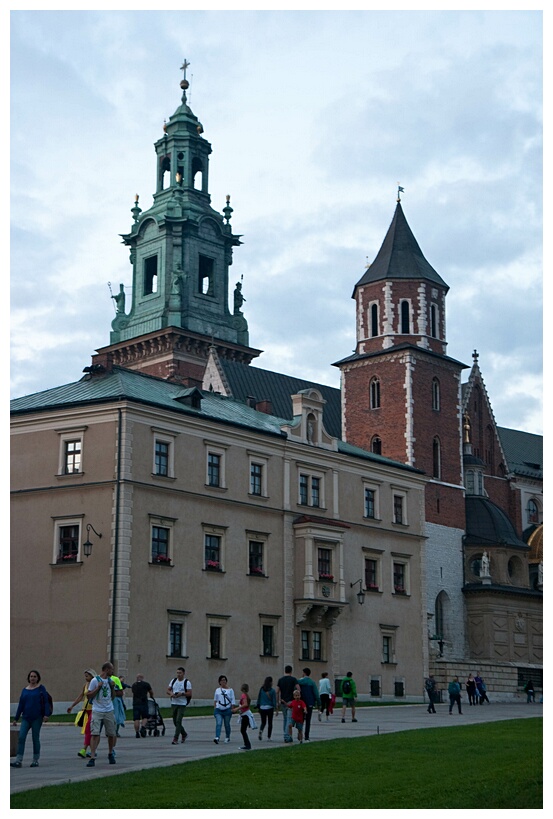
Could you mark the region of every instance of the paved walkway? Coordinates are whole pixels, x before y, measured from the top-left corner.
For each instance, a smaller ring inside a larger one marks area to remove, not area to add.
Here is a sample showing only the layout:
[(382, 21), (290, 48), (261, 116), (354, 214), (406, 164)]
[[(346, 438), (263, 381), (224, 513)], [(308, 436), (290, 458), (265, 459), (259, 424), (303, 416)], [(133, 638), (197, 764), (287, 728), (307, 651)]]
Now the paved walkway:
[[(116, 745), (116, 765), (108, 765), (106, 740), (102, 736), (95, 768), (86, 768), (86, 762), (78, 757), (80, 732), (73, 724), (46, 724), (41, 731), (41, 759), (39, 768), (29, 768), (32, 757), (32, 743), (30, 733), (27, 739), (25, 758), (21, 769), (10, 768), (12, 793), (50, 785), (76, 782), (150, 768), (167, 766), (198, 759), (228, 754), (243, 755), (248, 752), (240, 752), (241, 736), (237, 726), (237, 718), (233, 717), (231, 743), (215, 745), (213, 741), (215, 723), (213, 717), (191, 717), (184, 719), (188, 736), (185, 743), (174, 747), (171, 743), (173, 726), (170, 719), (165, 721), (166, 732), (164, 736), (136, 739), (131, 720), (127, 722)], [(356, 736), (367, 736), (430, 727), (444, 727), (543, 716), (542, 704), (508, 703), (493, 703), (480, 706), (463, 706), (463, 714), (448, 714), (448, 705), (438, 703), (436, 716), (428, 714), (425, 705), (388, 706), (359, 708), (356, 715), (359, 721), (352, 724), (348, 713), (348, 721), (342, 725), (339, 710), (327, 721), (318, 722), (315, 715), (311, 730), (311, 742)], [(285, 747), (282, 734), (282, 715), (277, 715), (275, 719), (272, 741), (258, 741), (257, 732), (249, 731), (253, 751), (266, 748)]]

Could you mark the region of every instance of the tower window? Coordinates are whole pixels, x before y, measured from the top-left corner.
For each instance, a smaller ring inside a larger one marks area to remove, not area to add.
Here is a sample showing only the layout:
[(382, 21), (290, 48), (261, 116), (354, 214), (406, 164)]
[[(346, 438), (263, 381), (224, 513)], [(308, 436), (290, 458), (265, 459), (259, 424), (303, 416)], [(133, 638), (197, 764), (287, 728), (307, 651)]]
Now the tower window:
[(371, 337), (375, 337), (379, 334), (378, 319), (378, 306), (376, 303), (371, 306), (371, 313), (370, 311), (371, 318), (371, 322), (370, 333)]
[(198, 157), (194, 157), (192, 164), (192, 184), (195, 190), (202, 190), (203, 186), (203, 167), (201, 159)]
[(433, 478), (440, 480), (441, 478), (441, 448), (439, 438), (435, 437), (433, 441)]
[(380, 382), (378, 378), (373, 378), (370, 383), (370, 405), (371, 409), (375, 409), (380, 408)]
[(213, 279), (214, 265), (214, 259), (201, 255), (199, 257), (199, 292), (205, 295), (212, 296), (214, 295), (214, 283)]
[(440, 383), (438, 379), (434, 378), (432, 382), (432, 409), (438, 411), (440, 410)]
[(169, 156), (165, 156), (160, 159), (160, 170), (159, 185), (159, 189), (162, 190), (166, 187), (166, 183), (170, 175), (171, 163)]
[(144, 295), (152, 294), (157, 292), (158, 262), (157, 255), (155, 255), (144, 259)]
[(401, 302), (400, 310), (401, 312), (401, 334), (408, 334), (411, 332), (410, 319), (410, 306), (408, 301), (405, 300)]
[(434, 304), (432, 304), (430, 310), (430, 332), (432, 338), (437, 338), (437, 306)]
[(378, 436), (374, 436), (372, 439), (371, 444), (371, 450), (374, 454), (378, 454), (381, 455), (382, 453), (382, 444), (381, 440)]

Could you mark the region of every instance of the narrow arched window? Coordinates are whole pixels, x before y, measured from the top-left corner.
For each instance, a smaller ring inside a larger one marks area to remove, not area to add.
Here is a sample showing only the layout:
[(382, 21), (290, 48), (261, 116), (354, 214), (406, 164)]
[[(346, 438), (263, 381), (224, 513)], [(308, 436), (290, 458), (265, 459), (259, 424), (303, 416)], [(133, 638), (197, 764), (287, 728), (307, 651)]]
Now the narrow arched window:
[(380, 437), (374, 435), (371, 442), (371, 451), (375, 454), (382, 455), (382, 443)]
[(371, 324), (370, 333), (371, 337), (375, 337), (379, 334), (378, 319), (378, 306), (376, 303), (371, 306)]
[(433, 378), (432, 383), (432, 409), (438, 411), (440, 410), (440, 383), (437, 378)]
[(432, 338), (437, 338), (437, 306), (434, 304), (432, 304), (430, 310), (430, 334)]
[(441, 450), (439, 438), (435, 437), (433, 441), (433, 478), (440, 480), (441, 478)]
[(408, 334), (411, 332), (410, 319), (410, 306), (408, 301), (405, 300), (401, 302), (400, 310), (401, 312), (401, 334)]
[(380, 383), (379, 379), (375, 377), (371, 380), (370, 385), (370, 405), (371, 409), (375, 409), (380, 408)]
[(203, 167), (201, 159), (198, 157), (194, 157), (192, 164), (192, 186), (197, 190), (202, 190), (203, 184)]

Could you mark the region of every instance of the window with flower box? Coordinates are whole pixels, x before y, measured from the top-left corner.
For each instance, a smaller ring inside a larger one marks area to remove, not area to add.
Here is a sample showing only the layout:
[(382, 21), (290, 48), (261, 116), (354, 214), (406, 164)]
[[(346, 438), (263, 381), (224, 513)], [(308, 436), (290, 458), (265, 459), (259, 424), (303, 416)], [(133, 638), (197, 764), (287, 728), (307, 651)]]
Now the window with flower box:
[(323, 547), (318, 547), (317, 554), (317, 560), (319, 580), (330, 582), (334, 580), (332, 565), (332, 549)]
[(208, 570), (217, 571), (221, 571), (221, 537), (216, 535), (205, 534), (205, 568)]
[(81, 520), (75, 520), (65, 519), (55, 521), (54, 563), (58, 565), (69, 565), (79, 563), (80, 555), (80, 544)]
[(263, 556), (264, 548), (264, 543), (256, 540), (249, 540), (249, 573), (252, 575), (264, 576)]
[(379, 591), (378, 576), (378, 560), (371, 558), (365, 558), (365, 588), (370, 591)]
[(152, 525), (151, 544), (152, 563), (171, 565), (170, 550), (170, 529), (166, 527)]
[(394, 594), (401, 595), (410, 595), (410, 589), (409, 557), (401, 555), (403, 556), (393, 556), (392, 561), (393, 590)]

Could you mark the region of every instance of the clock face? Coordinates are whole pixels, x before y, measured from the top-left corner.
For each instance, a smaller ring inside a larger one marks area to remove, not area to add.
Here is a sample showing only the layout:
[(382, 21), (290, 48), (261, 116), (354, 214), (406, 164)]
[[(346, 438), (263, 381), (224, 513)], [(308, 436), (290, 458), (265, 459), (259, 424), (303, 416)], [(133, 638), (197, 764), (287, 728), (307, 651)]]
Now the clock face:
[(330, 588), (326, 585), (322, 587), (322, 593), (324, 597), (329, 597), (331, 592)]

